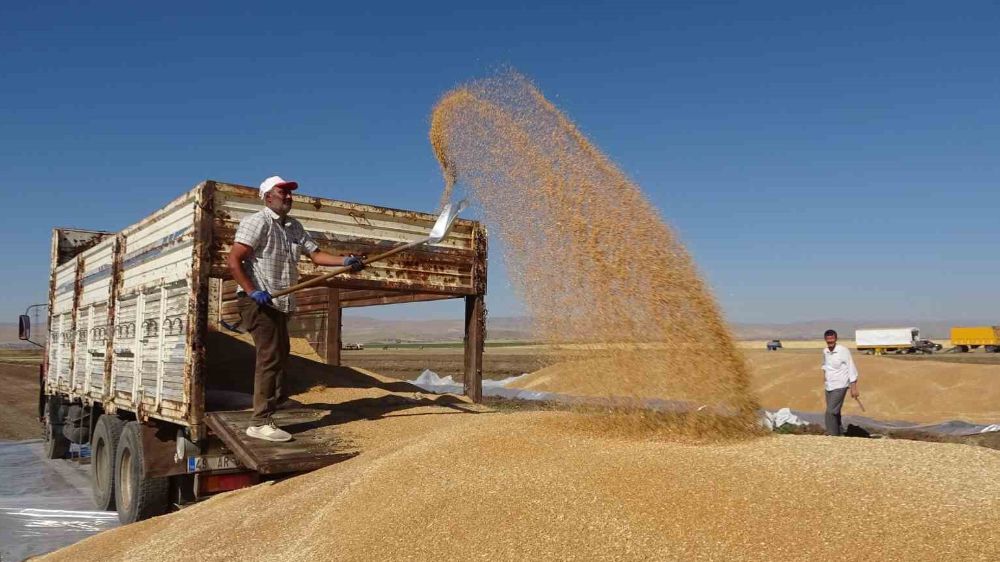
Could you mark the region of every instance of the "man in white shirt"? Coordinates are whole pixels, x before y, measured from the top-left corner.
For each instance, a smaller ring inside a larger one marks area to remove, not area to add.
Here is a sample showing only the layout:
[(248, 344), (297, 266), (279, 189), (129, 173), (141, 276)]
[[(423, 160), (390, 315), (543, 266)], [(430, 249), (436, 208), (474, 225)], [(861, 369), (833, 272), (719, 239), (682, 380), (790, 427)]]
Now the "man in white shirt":
[(838, 333), (833, 330), (827, 330), (824, 335), (827, 346), (823, 351), (824, 361), (822, 366), (824, 373), (826, 405), (825, 422), (827, 435), (838, 436), (842, 435), (841, 422), (841, 409), (848, 390), (853, 398), (858, 399), (860, 396), (857, 383), (858, 372), (850, 352), (846, 347), (838, 344)]

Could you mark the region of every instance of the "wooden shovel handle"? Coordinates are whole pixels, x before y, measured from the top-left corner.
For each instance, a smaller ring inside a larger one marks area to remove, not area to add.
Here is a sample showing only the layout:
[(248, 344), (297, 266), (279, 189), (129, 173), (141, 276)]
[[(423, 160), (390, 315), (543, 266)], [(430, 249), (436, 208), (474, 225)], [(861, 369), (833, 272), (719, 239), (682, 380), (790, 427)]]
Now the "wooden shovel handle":
[[(278, 297), (290, 294), (300, 290), (321, 285), (333, 278), (337, 276), (351, 271), (351, 267), (347, 266), (342, 266), (336, 268), (325, 274), (297, 284), (282, 290), (271, 293), (272, 297)], [(429, 240), (427, 238), (412, 242), (403, 244), (383, 253), (364, 260), (366, 265), (385, 259), (422, 244)]]

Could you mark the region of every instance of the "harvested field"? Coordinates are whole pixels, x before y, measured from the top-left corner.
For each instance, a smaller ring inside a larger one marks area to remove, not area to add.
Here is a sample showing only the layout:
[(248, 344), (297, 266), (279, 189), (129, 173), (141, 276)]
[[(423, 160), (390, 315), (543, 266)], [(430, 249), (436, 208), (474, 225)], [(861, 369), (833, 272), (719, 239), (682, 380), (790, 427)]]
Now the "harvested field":
[(665, 440), (618, 439), (581, 431), (589, 424), (584, 415), (562, 412), (499, 414), (463, 414), (429, 405), (371, 421), (358, 421), (343, 425), (364, 451), (354, 459), (294, 479), (222, 495), (181, 511), (96, 536), (44, 558), (50, 560), (160, 561), (164, 559), (295, 561), (303, 560), (628, 559), (691, 560), (696, 559), (993, 560), (1000, 547), (1000, 482), (995, 477), (1000, 452), (958, 445), (798, 436), (771, 437), (726, 444), (691, 446)]
[[(885, 420), (903, 420), (917, 422), (938, 422), (958, 419), (975, 423), (1000, 423), (1000, 365), (951, 362), (945, 354), (939, 357), (944, 360), (900, 360), (894, 357), (865, 356), (854, 353), (860, 374), (860, 386), (867, 417)], [(743, 350), (751, 370), (752, 389), (757, 393), (763, 407), (773, 409), (784, 407), (807, 411), (822, 411), (824, 407), (820, 350), (788, 350), (777, 352)], [(594, 379), (603, 375), (600, 371), (585, 371), (581, 367), (593, 369), (594, 365), (580, 365), (571, 362), (548, 366), (514, 383), (513, 387), (585, 396), (604, 396), (604, 387), (594, 385)], [(862, 414), (857, 404), (849, 399), (843, 411), (847, 414)], [(690, 398), (678, 394), (675, 398)]]
[(43, 433), (38, 420), (38, 396), (39, 390), (38, 365), (0, 363), (0, 421), (0, 440), (20, 440), (41, 438)]
[[(462, 349), (433, 349), (419, 350), (413, 349), (387, 350), (367, 349), (362, 351), (342, 351), (342, 359), (344, 363), (375, 371), (390, 376), (403, 379), (413, 379), (425, 369), (430, 369), (442, 376), (452, 376), (457, 380), (462, 380), (464, 372), (464, 357)], [(486, 348), (483, 358), (483, 377), (490, 379), (499, 379), (534, 371), (557, 359), (549, 359), (550, 353), (537, 350), (523, 350), (519, 348)]]
[[(890, 357), (865, 356), (854, 353), (860, 376), (859, 380), (862, 398), (868, 412), (863, 414), (876, 419), (922, 422), (961, 420), (976, 423), (1000, 423), (1000, 364), (985, 365), (937, 360), (906, 361)], [(751, 364), (754, 386), (764, 406), (771, 408), (787, 407), (810, 411), (822, 411), (824, 404), (820, 352), (769, 353), (764, 350), (746, 353)], [(845, 413), (862, 414), (856, 403), (848, 399), (845, 403)]]
[(987, 353), (978, 351), (969, 353), (939, 353), (931, 355), (916, 354), (910, 355), (887, 355), (883, 357), (895, 360), (923, 362), (941, 362), (963, 364), (994, 365), (1000, 365), (1000, 353)]

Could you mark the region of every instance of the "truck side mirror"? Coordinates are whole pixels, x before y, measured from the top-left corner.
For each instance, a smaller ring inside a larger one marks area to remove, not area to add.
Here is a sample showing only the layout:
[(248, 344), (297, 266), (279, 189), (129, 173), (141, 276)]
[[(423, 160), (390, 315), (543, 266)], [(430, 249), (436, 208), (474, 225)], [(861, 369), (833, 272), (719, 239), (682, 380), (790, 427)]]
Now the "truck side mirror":
[(20, 340), (30, 340), (30, 316), (26, 315), (20, 315), (18, 325), (18, 335)]

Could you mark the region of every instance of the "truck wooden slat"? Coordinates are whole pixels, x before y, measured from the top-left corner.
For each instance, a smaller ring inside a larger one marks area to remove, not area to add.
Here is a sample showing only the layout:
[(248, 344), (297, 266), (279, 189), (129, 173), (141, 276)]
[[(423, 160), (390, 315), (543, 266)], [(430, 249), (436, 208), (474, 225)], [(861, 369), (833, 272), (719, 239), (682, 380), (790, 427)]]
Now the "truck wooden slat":
[(322, 420), (330, 414), (329, 410), (298, 408), (278, 411), (273, 416), (276, 423), (293, 434), (293, 440), (288, 442), (271, 442), (248, 437), (245, 433), (252, 415), (250, 411), (223, 411), (206, 413), (207, 425), (247, 467), (266, 475), (310, 471), (352, 458), (358, 453), (348, 450), (343, 440), (333, 435), (331, 430)]

